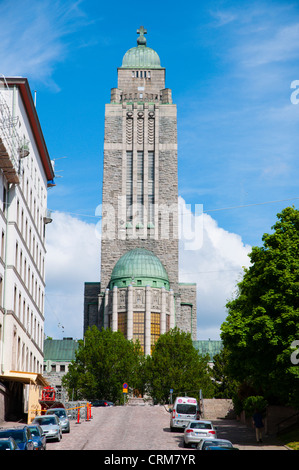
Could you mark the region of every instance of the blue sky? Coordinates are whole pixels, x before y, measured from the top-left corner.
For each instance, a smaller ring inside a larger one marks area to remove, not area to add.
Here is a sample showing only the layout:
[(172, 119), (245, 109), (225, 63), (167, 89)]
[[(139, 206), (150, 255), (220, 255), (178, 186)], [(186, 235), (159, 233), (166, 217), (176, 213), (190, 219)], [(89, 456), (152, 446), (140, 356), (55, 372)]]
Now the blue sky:
[(166, 71), (166, 86), (172, 89), (173, 99), (178, 109), (178, 134), (179, 194), (184, 205), (202, 204), (205, 215), (204, 238), (201, 249), (196, 253), (187, 253), (181, 243), (181, 280), (198, 282), (198, 339), (219, 339), (219, 327), (225, 316), (225, 302), (232, 296), (252, 245), (262, 245), (261, 237), (276, 222), (276, 214), (289, 204), (298, 207), (298, 190), (299, 106), (291, 102), (292, 82), (299, 79), (299, 2), (271, 1), (192, 1), (182, 8), (182, 2), (157, 2), (129, 4), (117, 0), (111, 3), (87, 0), (75, 1), (0, 0), (0, 73), (7, 76), (22, 75), (28, 78), (32, 92), (37, 91), (37, 109), (51, 159), (55, 159), (56, 187), (49, 191), (48, 205), (53, 211), (53, 222), (48, 228), (46, 334), (59, 338), (63, 336), (82, 337), (82, 301), (84, 281), (97, 281), (99, 277), (99, 239), (95, 234), (95, 211), (101, 200), (104, 122), (104, 106), (110, 99), (110, 89), (117, 85), (117, 70), (126, 51), (136, 45), (137, 27), (144, 25), (147, 30), (147, 45), (156, 50)]

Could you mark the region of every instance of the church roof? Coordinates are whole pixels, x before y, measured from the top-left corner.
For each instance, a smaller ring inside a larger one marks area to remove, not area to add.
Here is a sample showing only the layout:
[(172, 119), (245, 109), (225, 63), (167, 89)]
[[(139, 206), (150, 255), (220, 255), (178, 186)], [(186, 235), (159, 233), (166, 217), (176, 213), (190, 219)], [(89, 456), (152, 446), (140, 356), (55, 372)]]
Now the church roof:
[(137, 286), (144, 286), (149, 285), (153, 287), (164, 287), (169, 289), (169, 281), (167, 273), (159, 258), (151, 251), (141, 248), (136, 248), (124, 254), (117, 262), (111, 274), (111, 287), (117, 286), (122, 287), (128, 286), (130, 284)]
[(137, 31), (140, 35), (137, 40), (137, 47), (130, 48), (124, 55), (121, 68), (128, 68), (133, 69), (137, 68), (156, 69), (161, 69), (160, 59), (157, 53), (146, 45), (146, 38), (143, 36), (148, 32), (141, 26)]
[(193, 341), (193, 345), (197, 350), (199, 354), (205, 356), (207, 353), (211, 362), (214, 362), (214, 356), (220, 353), (222, 349), (223, 345), (223, 342), (219, 340), (212, 340), (208, 339), (210, 340), (199, 340)]
[(59, 340), (47, 339), (44, 340), (44, 361), (50, 360), (53, 361), (69, 361), (75, 360), (75, 353), (79, 346), (78, 341), (71, 338), (64, 338), (63, 340)]

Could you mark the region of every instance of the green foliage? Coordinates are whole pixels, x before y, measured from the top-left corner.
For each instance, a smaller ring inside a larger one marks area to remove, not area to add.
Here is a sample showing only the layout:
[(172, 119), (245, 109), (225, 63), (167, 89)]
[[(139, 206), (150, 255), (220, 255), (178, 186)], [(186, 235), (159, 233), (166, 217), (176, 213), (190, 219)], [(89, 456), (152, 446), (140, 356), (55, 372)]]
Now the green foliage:
[(287, 207), (278, 216), (278, 221), (272, 228), (275, 232), (263, 235), (263, 247), (254, 247), (249, 255), (252, 265), (245, 271), (243, 279), (238, 286), (238, 296), (227, 304), (228, 314), (226, 321), (221, 325), (223, 345), (229, 352), (229, 373), (241, 382), (245, 381), (255, 389), (258, 395), (262, 395), (273, 402), (297, 405), (299, 398), (299, 375), (298, 366), (291, 363), (292, 342), (299, 339), (299, 260), (298, 256), (299, 238), (299, 211), (291, 207)]
[(74, 399), (85, 399), (104, 398), (116, 402), (121, 400), (122, 396), (122, 386), (124, 382), (128, 383), (130, 387), (135, 387), (139, 371), (142, 354), (139, 344), (126, 340), (121, 332), (113, 332), (109, 329), (99, 331), (97, 327), (94, 326), (86, 332), (84, 341), (80, 341), (78, 350), (76, 353), (76, 360), (69, 366), (69, 371), (64, 378), (63, 383), (71, 397), (74, 391)]
[(250, 396), (245, 399), (243, 404), (243, 408), (245, 411), (247, 416), (252, 416), (254, 413), (256, 411), (261, 413), (264, 414), (266, 410), (268, 404), (264, 397), (260, 396)]
[(205, 398), (213, 396), (213, 385), (208, 366), (208, 357), (201, 357), (193, 346), (191, 335), (176, 328), (160, 336), (154, 348), (152, 355), (148, 360), (148, 392), (156, 402), (163, 403), (168, 402), (170, 389), (174, 389), (173, 397), (186, 393), (198, 395), (200, 388)]
[(214, 396), (216, 398), (233, 398), (237, 394), (238, 390), (239, 383), (233, 378), (229, 374), (228, 363), (229, 365), (229, 352), (224, 348), (222, 348), (221, 352), (214, 356), (214, 362), (212, 371), (212, 375), (214, 380), (215, 391)]

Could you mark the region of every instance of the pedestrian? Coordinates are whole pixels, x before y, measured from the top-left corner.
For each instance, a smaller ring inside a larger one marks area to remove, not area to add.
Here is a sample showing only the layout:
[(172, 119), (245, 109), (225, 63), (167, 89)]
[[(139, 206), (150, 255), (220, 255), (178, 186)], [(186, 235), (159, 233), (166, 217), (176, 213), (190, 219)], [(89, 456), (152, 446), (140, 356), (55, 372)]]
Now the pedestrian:
[(261, 412), (257, 410), (255, 410), (255, 412), (253, 415), (253, 424), (255, 428), (256, 432), (256, 438), (257, 442), (262, 442), (262, 430), (264, 426), (263, 417)]

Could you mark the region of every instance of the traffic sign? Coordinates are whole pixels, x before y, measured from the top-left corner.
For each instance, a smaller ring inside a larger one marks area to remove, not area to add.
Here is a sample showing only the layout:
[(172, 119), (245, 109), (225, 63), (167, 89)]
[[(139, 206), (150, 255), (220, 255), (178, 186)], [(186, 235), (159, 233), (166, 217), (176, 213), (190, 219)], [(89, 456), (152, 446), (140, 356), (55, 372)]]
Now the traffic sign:
[(125, 383), (123, 385), (123, 393), (128, 393), (128, 385), (129, 384)]

